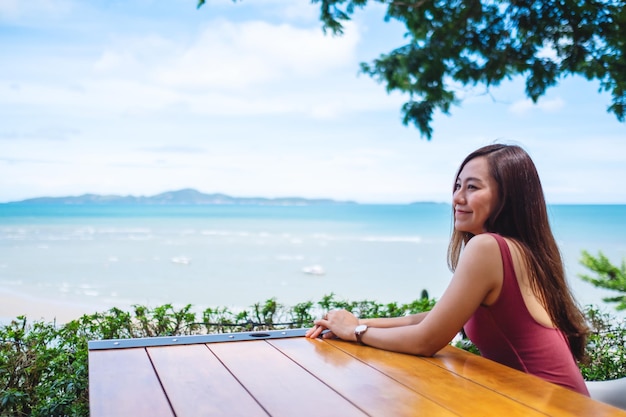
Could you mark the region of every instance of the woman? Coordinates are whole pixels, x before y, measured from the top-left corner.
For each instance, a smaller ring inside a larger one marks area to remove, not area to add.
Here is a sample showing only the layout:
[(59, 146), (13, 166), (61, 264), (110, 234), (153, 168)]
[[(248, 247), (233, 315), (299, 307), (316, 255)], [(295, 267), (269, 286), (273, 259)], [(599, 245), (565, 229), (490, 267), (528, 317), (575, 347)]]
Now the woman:
[(308, 338), (320, 337), (325, 329), (331, 330), (322, 337), (337, 337), (392, 351), (431, 356), (448, 344), (462, 328), (485, 357), (571, 389), (585, 395), (589, 395), (576, 361), (584, 361), (587, 330), (584, 316), (578, 308), (565, 280), (562, 260), (550, 228), (542, 188), (535, 166), (528, 154), (518, 146), (497, 144), (484, 147), (472, 153), (463, 161), (456, 175), (453, 196), (454, 229), (448, 249), (448, 263), (454, 274), (448, 288), (430, 312), (396, 318), (359, 319), (345, 310), (331, 311), (306, 333)]

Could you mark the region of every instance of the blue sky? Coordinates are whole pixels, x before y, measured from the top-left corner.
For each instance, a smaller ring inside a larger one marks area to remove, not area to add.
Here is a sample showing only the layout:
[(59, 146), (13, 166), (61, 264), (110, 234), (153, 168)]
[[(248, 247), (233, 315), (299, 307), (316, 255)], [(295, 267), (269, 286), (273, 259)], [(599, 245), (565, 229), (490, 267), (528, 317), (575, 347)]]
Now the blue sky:
[(332, 198), (370, 203), (406, 203), (416, 201), (449, 201), (454, 171), (467, 152), (496, 140), (523, 145), (536, 161), (549, 203), (626, 203), (626, 126), (606, 111), (611, 96), (598, 93), (598, 83), (574, 77), (565, 78), (534, 106), (524, 95), (522, 79), (514, 79), (487, 93), (481, 87), (459, 91), (464, 100), (447, 115), (436, 115), (432, 141), (424, 140), (415, 128), (402, 126), (400, 108), (406, 96), (386, 93), (384, 86), (357, 72), (360, 64), (403, 44), (402, 26), (383, 22), (384, 9), (374, 4), (357, 13), (342, 37), (324, 36), (318, 19), (319, 9), (305, 0), (244, 0), (235, 4), (228, 0), (212, 0), (196, 11), (196, 0), (30, 0), (0, 0), (0, 203), (39, 196), (79, 195), (85, 193), (148, 195), (189, 187), (208, 193), (219, 192), (240, 196)]

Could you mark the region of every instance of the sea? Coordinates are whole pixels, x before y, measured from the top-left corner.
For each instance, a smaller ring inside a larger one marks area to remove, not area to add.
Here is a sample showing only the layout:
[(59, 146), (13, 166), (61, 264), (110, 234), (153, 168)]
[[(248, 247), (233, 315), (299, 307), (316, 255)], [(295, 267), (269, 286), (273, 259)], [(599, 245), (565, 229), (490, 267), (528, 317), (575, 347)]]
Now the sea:
[[(442, 295), (452, 275), (447, 266), (446, 255), (452, 224), (450, 204), (422, 203), (399, 205), (372, 205), (366, 204), (279, 206), (247, 205), (73, 205), (0, 203), (0, 289), (6, 294), (16, 294), (64, 303), (91, 306), (102, 311), (114, 307), (124, 308), (136, 304), (155, 306), (170, 303), (176, 306), (191, 304), (199, 310), (208, 307), (246, 308), (273, 298), (287, 307), (306, 301), (316, 302), (333, 293), (337, 300), (354, 301), (365, 300), (406, 303), (419, 298), (423, 290), (436, 299)], [(579, 262), (583, 249), (595, 255), (601, 252), (619, 266), (626, 257), (626, 205), (550, 205), (549, 210), (552, 228), (562, 253), (570, 285), (580, 305), (604, 305), (602, 298), (616, 294), (596, 288), (580, 279), (579, 274), (590, 273)]]

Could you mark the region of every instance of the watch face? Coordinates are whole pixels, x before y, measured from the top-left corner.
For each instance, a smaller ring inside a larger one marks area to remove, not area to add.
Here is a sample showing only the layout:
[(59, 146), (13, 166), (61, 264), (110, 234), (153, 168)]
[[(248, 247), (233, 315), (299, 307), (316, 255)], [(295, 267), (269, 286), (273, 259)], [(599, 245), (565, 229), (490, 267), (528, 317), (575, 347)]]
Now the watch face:
[(355, 333), (360, 333), (364, 332), (367, 328), (367, 325), (361, 324), (362, 325), (358, 325), (355, 329)]

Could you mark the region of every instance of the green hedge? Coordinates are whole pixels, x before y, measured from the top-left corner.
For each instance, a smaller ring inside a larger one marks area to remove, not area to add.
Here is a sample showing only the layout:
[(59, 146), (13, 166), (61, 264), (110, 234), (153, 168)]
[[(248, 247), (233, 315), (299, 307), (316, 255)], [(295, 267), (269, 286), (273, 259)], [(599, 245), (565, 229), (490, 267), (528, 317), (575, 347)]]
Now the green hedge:
[(623, 318), (619, 319), (608, 313), (600, 311), (597, 307), (587, 307), (586, 314), (591, 331), (587, 343), (587, 352), (589, 359), (589, 363), (580, 366), (583, 375), (586, 380), (595, 381), (609, 380), (626, 377), (626, 322)]

